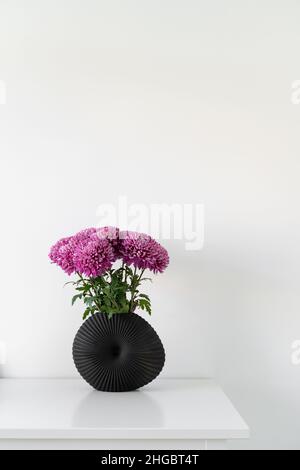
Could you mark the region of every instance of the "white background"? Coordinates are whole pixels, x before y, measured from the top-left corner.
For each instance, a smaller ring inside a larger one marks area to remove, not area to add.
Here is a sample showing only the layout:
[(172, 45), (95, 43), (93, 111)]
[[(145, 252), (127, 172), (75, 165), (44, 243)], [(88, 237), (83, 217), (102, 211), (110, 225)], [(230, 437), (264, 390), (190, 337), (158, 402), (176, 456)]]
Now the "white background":
[(300, 448), (300, 368), (291, 364), (292, 341), (300, 339), (299, 156), (300, 107), (291, 103), (291, 82), (300, 78), (300, 5), (298, 0), (108, 0), (0, 0), (0, 77), (7, 85), (7, 103), (0, 106), (1, 284), (0, 340), (7, 345), (7, 362), (0, 370), (5, 377), (63, 377), (76, 376), (71, 355), (72, 340), (81, 322), (81, 306), (70, 307), (71, 290), (61, 288), (67, 278), (49, 263), (47, 257), (50, 245), (60, 237), (97, 224), (96, 210), (101, 203), (117, 203), (119, 195), (126, 195), (130, 203), (204, 203), (206, 208), (206, 238), (204, 251), (187, 253), (182, 242), (165, 242), (171, 256), (171, 267), (151, 288), (154, 314), (151, 321), (163, 340), (168, 354), (164, 375), (170, 377), (216, 376), (252, 429), (252, 440), (234, 446), (254, 448)]

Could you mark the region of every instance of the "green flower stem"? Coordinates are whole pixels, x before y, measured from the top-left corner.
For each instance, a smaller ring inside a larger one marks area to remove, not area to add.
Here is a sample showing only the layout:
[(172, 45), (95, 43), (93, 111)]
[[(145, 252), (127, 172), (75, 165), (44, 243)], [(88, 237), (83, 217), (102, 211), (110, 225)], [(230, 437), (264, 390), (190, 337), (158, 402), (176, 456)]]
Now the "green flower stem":
[[(126, 270), (124, 268), (124, 261), (122, 261), (122, 267), (121, 265), (122, 274), (122, 278), (121, 276), (122, 282), (126, 282)], [(124, 279), (123, 281), (123, 277), (124, 275)]]
[(83, 299), (87, 307), (84, 316), (84, 320), (88, 315), (98, 312), (108, 314), (109, 318), (118, 313), (134, 313), (137, 308), (145, 310), (151, 315), (151, 305), (149, 297), (139, 292), (139, 287), (145, 279), (144, 276), (145, 269), (139, 270), (136, 268), (132, 269), (124, 262), (119, 269), (115, 270), (111, 269), (102, 275), (96, 278), (86, 278), (82, 275), (78, 273), (79, 281), (73, 282), (80, 294), (75, 295), (72, 302), (74, 304), (78, 298)]
[(141, 272), (139, 279), (139, 285), (140, 283), (140, 282), (142, 278), (143, 274), (144, 276), (145, 270), (144, 268)]
[(133, 313), (134, 299), (134, 297), (136, 289), (135, 283), (135, 279), (137, 272), (137, 268), (135, 267), (133, 275), (131, 281), (131, 298), (129, 306), (129, 313)]
[[(95, 289), (93, 287), (93, 292), (91, 287), (88, 291), (89, 295), (92, 297), (97, 297), (97, 293)], [(88, 286), (88, 284), (84, 278), (83, 277), (83, 276), (78, 273), (79, 276), (85, 288), (86, 287)], [(98, 308), (100, 314), (101, 311), (101, 308), (99, 304), (95, 301), (94, 301), (97, 308)], [(94, 296), (93, 294), (94, 291)]]
[(129, 314), (130, 312), (134, 313), (135, 309), (135, 302), (137, 295), (137, 288), (139, 287), (140, 283), (140, 282), (145, 271), (145, 269), (143, 269), (137, 279), (136, 281), (137, 272), (137, 268), (135, 268), (134, 273), (132, 278), (131, 289), (131, 299), (129, 307)]

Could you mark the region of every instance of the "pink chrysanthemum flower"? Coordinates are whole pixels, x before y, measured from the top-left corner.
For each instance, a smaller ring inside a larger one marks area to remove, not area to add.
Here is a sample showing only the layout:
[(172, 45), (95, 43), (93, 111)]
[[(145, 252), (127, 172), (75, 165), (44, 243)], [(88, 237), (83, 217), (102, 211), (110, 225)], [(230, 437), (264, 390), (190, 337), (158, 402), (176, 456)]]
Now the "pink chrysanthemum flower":
[(117, 258), (116, 252), (113, 245), (107, 237), (100, 238), (97, 228), (90, 228), (81, 231), (72, 237), (65, 238), (56, 243), (51, 249), (49, 256), (51, 260), (63, 269), (66, 273), (70, 275), (76, 272), (87, 276), (96, 277), (103, 274), (107, 270), (111, 268), (113, 263)]
[(119, 236), (120, 232), (119, 228), (114, 227), (110, 227), (106, 227), (98, 228), (97, 231), (97, 236), (101, 239), (106, 239), (110, 241), (112, 248), (113, 246), (114, 254), (115, 254), (114, 261), (115, 261), (120, 258), (119, 245)]
[(108, 239), (112, 241), (118, 241), (120, 232), (118, 228), (114, 227), (107, 226), (105, 227), (97, 228), (96, 231), (98, 237), (104, 239)]
[(102, 275), (107, 270), (111, 269), (113, 263), (115, 259), (115, 254), (113, 248), (110, 243), (107, 239), (94, 239), (96, 240), (91, 240), (84, 246), (78, 246), (74, 254), (73, 260), (74, 260), (75, 271), (80, 274), (89, 277), (97, 277)]
[(110, 269), (115, 261), (120, 258), (129, 265), (132, 265), (139, 269), (148, 269), (155, 273), (161, 273), (165, 270), (169, 263), (169, 256), (167, 250), (156, 241), (149, 236), (145, 234), (134, 232), (120, 232), (118, 228), (112, 227), (105, 227), (101, 228), (90, 228), (82, 231), (71, 237), (65, 238), (56, 243), (51, 249), (49, 256), (51, 260), (63, 269), (69, 276), (75, 272), (90, 277), (96, 277), (100, 276)]
[(59, 241), (51, 248), (49, 256), (52, 262), (56, 264), (62, 268), (66, 273), (70, 275), (75, 272), (75, 268), (73, 260), (75, 246), (73, 237), (67, 237), (69, 238), (64, 238)]
[(133, 232), (120, 232), (120, 252), (125, 263), (132, 265), (139, 269), (148, 269), (155, 273), (162, 273), (167, 267), (169, 263), (169, 256), (167, 250), (164, 248), (156, 241), (149, 236), (144, 234)]
[(97, 232), (96, 228), (89, 228), (79, 232), (75, 235), (72, 237), (74, 241), (74, 243), (78, 246), (84, 246), (92, 240), (98, 239), (97, 238)]

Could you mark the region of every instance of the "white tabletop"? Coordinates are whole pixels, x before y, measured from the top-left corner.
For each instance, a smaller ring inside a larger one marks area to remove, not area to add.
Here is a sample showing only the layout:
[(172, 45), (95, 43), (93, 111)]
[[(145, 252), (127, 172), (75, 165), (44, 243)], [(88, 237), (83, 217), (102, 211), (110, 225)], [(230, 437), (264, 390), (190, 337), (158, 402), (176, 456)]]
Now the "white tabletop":
[(106, 393), (94, 391), (83, 380), (71, 379), (67, 380), (53, 379), (40, 380), (32, 379), (0, 379), (0, 439), (226, 439), (247, 438), (249, 434), (248, 427), (220, 388), (212, 380), (177, 380), (161, 379), (136, 392), (124, 393)]

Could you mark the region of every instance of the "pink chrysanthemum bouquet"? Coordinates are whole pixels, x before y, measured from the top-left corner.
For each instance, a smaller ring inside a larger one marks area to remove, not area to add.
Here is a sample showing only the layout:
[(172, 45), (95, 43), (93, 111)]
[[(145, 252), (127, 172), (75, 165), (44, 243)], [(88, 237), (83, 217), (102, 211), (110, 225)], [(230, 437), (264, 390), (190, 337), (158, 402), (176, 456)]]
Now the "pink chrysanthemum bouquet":
[[(149, 236), (141, 233), (121, 231), (117, 228), (105, 227), (98, 229), (94, 228), (86, 229), (71, 237), (64, 238), (56, 243), (51, 249), (49, 256), (52, 262), (61, 267), (68, 275), (77, 274), (79, 279), (70, 283), (76, 286), (77, 294), (73, 297), (72, 304), (81, 299), (85, 305), (84, 319), (95, 313), (105, 313), (110, 316), (120, 313), (132, 313), (139, 309), (144, 310), (151, 314), (151, 302), (149, 296), (140, 293), (139, 288), (143, 281), (147, 280), (144, 275), (147, 269), (156, 274), (161, 273), (166, 269), (169, 263), (169, 254), (159, 243)], [(114, 262), (119, 262), (121, 266), (113, 268)]]

